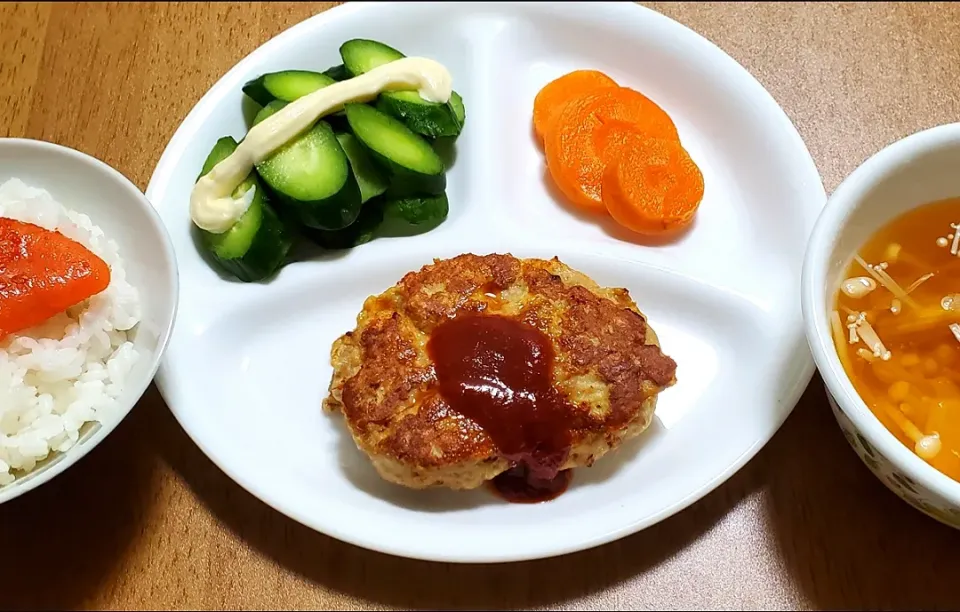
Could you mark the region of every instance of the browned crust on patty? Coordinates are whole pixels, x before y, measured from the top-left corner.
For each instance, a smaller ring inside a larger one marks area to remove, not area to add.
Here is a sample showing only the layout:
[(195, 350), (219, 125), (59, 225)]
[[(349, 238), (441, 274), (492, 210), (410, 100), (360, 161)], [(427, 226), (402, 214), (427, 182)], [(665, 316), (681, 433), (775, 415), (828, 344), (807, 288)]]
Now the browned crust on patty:
[(425, 347), (431, 331), (439, 322), (463, 312), (483, 312), (515, 317), (541, 330), (553, 341), (556, 357), (553, 375), (555, 387), (577, 408), (571, 453), (565, 467), (588, 465), (626, 438), (639, 434), (651, 421), (657, 393), (675, 383), (675, 362), (660, 351), (655, 335), (625, 289), (605, 289), (557, 260), (518, 259), (510, 255), (464, 255), (426, 265), (419, 271), (406, 274), (399, 283), (382, 294), (368, 298), (357, 320), (357, 329), (336, 340), (331, 351), (334, 373), (324, 408), (341, 411), (358, 447), (369, 455), (383, 478), (415, 488), (437, 485), (469, 489), (509, 468), (486, 433), (474, 422), (451, 409), (438, 392), (436, 376)]

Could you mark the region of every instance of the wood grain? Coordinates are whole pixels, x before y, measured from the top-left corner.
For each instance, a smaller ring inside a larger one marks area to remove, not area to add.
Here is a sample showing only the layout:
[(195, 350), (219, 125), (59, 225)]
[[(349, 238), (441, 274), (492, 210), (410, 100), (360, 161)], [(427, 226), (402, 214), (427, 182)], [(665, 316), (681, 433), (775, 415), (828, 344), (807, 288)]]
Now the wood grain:
[[(511, 608), (896, 608), (959, 608), (960, 535), (918, 514), (881, 486), (846, 446), (815, 380), (782, 430), (759, 456), (716, 492), (675, 517), (621, 542), (563, 558), (503, 566), (456, 566), (407, 561), (361, 550), (312, 532), (264, 506), (225, 477), (188, 439), (152, 388), (131, 415), (97, 450), (52, 483), (0, 508), (0, 607), (5, 608)], [(22, 136), (64, 143), (107, 161), (144, 188), (167, 140), (198, 98), (239, 59), (281, 30), (329, 7), (330, 3), (151, 3), (41, 4), (0, 3), (0, 136)], [(865, 158), (898, 137), (960, 117), (960, 4), (664, 3), (654, 7), (708, 37), (752, 71), (785, 109), (810, 147), (829, 191)]]

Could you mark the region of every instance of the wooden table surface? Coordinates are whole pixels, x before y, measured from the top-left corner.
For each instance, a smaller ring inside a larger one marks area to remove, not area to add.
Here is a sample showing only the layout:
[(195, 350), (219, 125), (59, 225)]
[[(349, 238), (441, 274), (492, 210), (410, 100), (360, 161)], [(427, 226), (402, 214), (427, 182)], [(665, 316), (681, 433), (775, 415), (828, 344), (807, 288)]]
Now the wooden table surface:
[[(316, 533), (269, 509), (222, 474), (188, 439), (153, 388), (120, 427), (87, 458), (48, 485), (0, 508), (0, 608), (139, 608), (571, 608), (960, 608), (960, 535), (911, 509), (875, 480), (847, 446), (829, 412), (817, 378), (773, 441), (731, 480), (691, 508), (639, 534), (597, 549), (552, 560), (497, 566), (457, 566), (408, 561), (358, 549)], [(104, 159), (143, 188), (168, 139), (199, 97), (239, 59), (278, 32), (330, 6), (326, 3), (1, 4), (0, 12), (0, 136), (22, 136), (65, 144)], [(662, 4), (654, 7), (708, 37), (750, 70), (783, 106), (808, 144), (829, 192), (864, 159), (896, 138), (960, 118), (960, 4), (682, 4)]]

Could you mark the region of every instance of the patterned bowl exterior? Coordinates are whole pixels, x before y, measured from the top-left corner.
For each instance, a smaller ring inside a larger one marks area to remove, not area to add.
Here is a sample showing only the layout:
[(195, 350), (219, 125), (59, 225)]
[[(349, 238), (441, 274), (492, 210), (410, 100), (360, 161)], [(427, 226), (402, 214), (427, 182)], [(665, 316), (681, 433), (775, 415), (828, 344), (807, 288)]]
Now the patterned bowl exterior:
[(960, 529), (960, 508), (953, 507), (948, 500), (902, 473), (900, 469), (871, 444), (856, 428), (854, 424), (841, 410), (828, 390), (826, 393), (834, 415), (846, 440), (864, 463), (887, 487), (910, 505), (931, 517), (949, 526)]

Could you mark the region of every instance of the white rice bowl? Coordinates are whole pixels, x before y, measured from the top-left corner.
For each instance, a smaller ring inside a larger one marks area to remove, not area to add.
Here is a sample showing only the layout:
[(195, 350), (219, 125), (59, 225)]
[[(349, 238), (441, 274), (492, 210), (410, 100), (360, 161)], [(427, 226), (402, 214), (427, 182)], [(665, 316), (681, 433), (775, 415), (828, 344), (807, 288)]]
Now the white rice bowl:
[(31, 223), (56, 231), (84, 245), (108, 264), (112, 278), (107, 289), (37, 327), (0, 339), (0, 487), (26, 475), (42, 461), (56, 453), (66, 452), (78, 442), (84, 424), (104, 423), (118, 417), (119, 400), (129, 373), (140, 356), (133, 345), (134, 330), (141, 317), (140, 294), (127, 280), (117, 245), (85, 215), (69, 210), (54, 200), (47, 191), (31, 187), (14, 178), (0, 185), (0, 216)]

